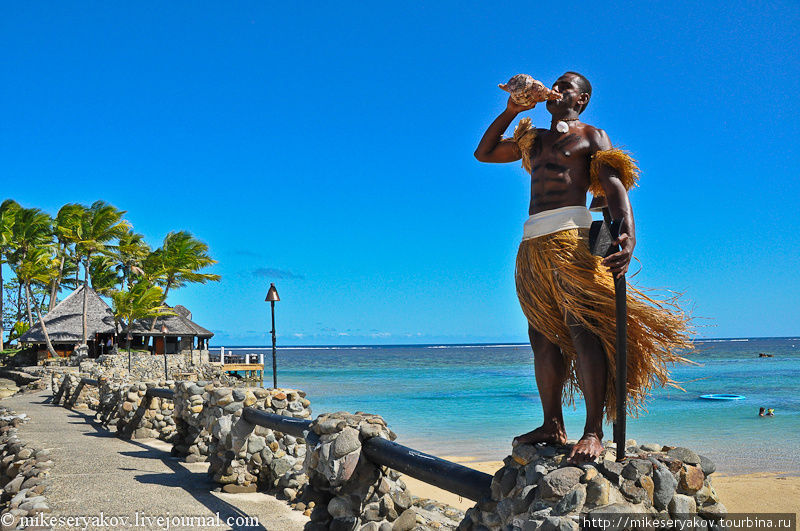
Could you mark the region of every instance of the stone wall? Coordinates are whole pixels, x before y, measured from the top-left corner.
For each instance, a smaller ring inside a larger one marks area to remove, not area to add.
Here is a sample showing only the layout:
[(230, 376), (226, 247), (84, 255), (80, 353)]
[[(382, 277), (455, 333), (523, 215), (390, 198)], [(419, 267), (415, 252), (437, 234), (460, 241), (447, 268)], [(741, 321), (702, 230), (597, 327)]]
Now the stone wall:
[[(115, 401), (118, 405), (116, 427), (118, 433), (126, 436), (129, 432), (132, 439), (140, 439), (157, 438), (169, 442), (176, 436), (176, 427), (173, 415), (174, 407), (173, 400), (155, 397), (146, 397), (147, 388), (158, 388), (175, 389), (175, 382), (171, 380), (163, 381), (143, 382), (128, 384), (123, 384), (117, 387)], [(128, 426), (133, 422), (136, 426)], [(140, 408), (145, 408), (141, 412)]]
[(639, 446), (631, 440), (624, 460), (617, 463), (612, 442), (597, 462), (575, 466), (567, 462), (570, 446), (517, 445), (504, 461), (505, 466), (496, 473), (491, 484), (491, 495), (469, 510), (459, 530), (484, 530), (519, 529), (524, 531), (549, 530), (578, 530), (588, 518), (622, 514), (647, 515), (654, 519), (685, 518), (718, 519), (726, 514), (725, 508), (719, 501), (709, 476), (716, 470), (712, 462), (688, 449), (650, 444)]
[(99, 404), (99, 390), (96, 386), (86, 385), (80, 386), (81, 378), (89, 377), (89, 375), (72, 372), (68, 372), (54, 371), (51, 375), (51, 388), (54, 394), (58, 392), (61, 388), (63, 383), (66, 382), (63, 393), (60, 398), (61, 404), (70, 404), (73, 409), (96, 409)]
[[(155, 355), (131, 352), (131, 376), (137, 380), (150, 381), (165, 379), (164, 355)], [(195, 372), (205, 365), (209, 364), (208, 350), (195, 350), (191, 352), (187, 350), (177, 354), (166, 354), (168, 378), (175, 378), (179, 373)], [(103, 355), (92, 361), (104, 371), (121, 371), (127, 374), (129, 363), (127, 351), (123, 349), (117, 354)], [(82, 371), (86, 372), (82, 366)]]
[(15, 529), (21, 517), (32, 517), (37, 514), (50, 511), (46, 498), (49, 483), (48, 478), (53, 463), (48, 450), (34, 447), (18, 438), (17, 429), (20, 424), (27, 421), (26, 417), (2, 407), (0, 411), (0, 485), (3, 489), (0, 493), (0, 514), (13, 514), (13, 520), (8, 522), (3, 518), (2, 529)]
[(215, 481), (223, 485), (222, 490), (228, 492), (255, 492), (258, 487), (269, 490), (280, 488), (298, 488), (307, 481), (301, 467), (306, 450), (305, 440), (249, 423), (241, 417), (243, 408), (248, 407), (290, 417), (306, 419), (311, 416), (310, 403), (302, 391), (291, 389), (239, 388), (217, 388), (210, 392), (208, 401), (204, 407), (209, 410), (207, 429), (212, 435), (208, 447), (209, 473)]

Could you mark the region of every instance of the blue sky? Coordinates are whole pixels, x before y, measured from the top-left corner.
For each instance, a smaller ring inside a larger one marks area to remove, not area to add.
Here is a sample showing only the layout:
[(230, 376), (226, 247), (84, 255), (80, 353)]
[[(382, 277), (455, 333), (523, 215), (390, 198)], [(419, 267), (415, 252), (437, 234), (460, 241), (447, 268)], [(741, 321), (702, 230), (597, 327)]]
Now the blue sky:
[[(459, 2), (403, 4), (245, 2), (93, 3), (48, 1), (5, 3), (0, 21), (3, 68), (0, 155), (3, 195), (54, 214), (63, 203), (104, 199), (120, 207), (154, 247), (169, 230), (188, 230), (210, 245), (222, 282), (174, 291), (169, 302), (189, 306), (198, 322), (216, 332), (215, 344), (266, 344), (268, 328), (267, 286), (275, 281), (282, 299), (276, 310), (281, 344), (490, 342), (525, 341), (526, 326), (514, 293), (513, 263), (527, 209), (529, 180), (518, 164), (484, 165), (471, 156), (479, 137), (506, 102), (496, 85), (523, 71), (549, 84), (565, 70), (579, 70), (593, 82), (594, 96), (583, 117), (638, 156), (643, 172), (641, 187), (631, 193), (638, 230), (637, 256), (644, 266), (633, 282), (683, 291), (703, 337), (781, 336), (798, 334), (796, 302), (800, 297), (797, 200), (800, 196), (798, 130), (800, 8), (797, 3), (688, 2), (539, 4)], [(549, 122), (545, 109), (529, 112), (539, 126)]]

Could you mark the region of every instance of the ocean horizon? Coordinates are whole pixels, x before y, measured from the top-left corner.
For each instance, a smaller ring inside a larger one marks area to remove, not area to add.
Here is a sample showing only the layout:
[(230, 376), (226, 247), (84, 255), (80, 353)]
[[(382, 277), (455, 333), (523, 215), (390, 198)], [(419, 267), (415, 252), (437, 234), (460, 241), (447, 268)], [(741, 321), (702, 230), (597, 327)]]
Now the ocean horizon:
[[(314, 415), (336, 411), (361, 411), (381, 415), (398, 435), (397, 442), (434, 455), (470, 457), (480, 460), (500, 460), (510, 454), (512, 438), (541, 424), (542, 413), (533, 375), (533, 356), (529, 344), (509, 342), (482, 344), (338, 345), (278, 346), (278, 386), (305, 390)], [(645, 414), (628, 421), (627, 435), (641, 444), (649, 442), (689, 447), (717, 462), (720, 473), (778, 472), (800, 474), (800, 336), (773, 338), (707, 338), (695, 340), (695, 350), (686, 356), (698, 365), (674, 365), (670, 375), (683, 389), (668, 388), (654, 390)], [(576, 398), (575, 407), (564, 406), (564, 418), (570, 440), (581, 436), (584, 419), (584, 401)], [(231, 354), (266, 354), (267, 365), (264, 375), (264, 386), (272, 385), (271, 346), (224, 346)], [(700, 399), (700, 394), (725, 393), (743, 395), (743, 400), (724, 401)], [(758, 417), (759, 407), (775, 408), (775, 417)], [(606, 425), (604, 439), (612, 438), (611, 425)], [(213, 346), (210, 352), (219, 352), (220, 346)], [(759, 358), (760, 353), (773, 355)]]

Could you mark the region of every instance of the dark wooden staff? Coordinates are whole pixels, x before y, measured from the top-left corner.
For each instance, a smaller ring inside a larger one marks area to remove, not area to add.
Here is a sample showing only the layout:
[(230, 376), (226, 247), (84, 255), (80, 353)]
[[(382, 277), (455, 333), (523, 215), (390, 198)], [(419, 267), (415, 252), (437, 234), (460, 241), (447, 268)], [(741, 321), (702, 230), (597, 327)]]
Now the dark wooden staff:
[[(626, 274), (619, 277), (614, 277), (616, 320), (616, 354), (615, 358), (616, 372), (616, 419), (613, 425), (613, 436), (616, 447), (616, 460), (621, 461), (625, 458), (626, 448), (627, 390), (627, 308), (626, 285)], [(614, 241), (618, 240), (623, 222), (622, 218), (609, 222), (609, 230)], [(611, 216), (607, 208), (603, 212), (606, 223)], [(616, 245), (612, 247), (611, 253), (619, 251), (620, 247)]]

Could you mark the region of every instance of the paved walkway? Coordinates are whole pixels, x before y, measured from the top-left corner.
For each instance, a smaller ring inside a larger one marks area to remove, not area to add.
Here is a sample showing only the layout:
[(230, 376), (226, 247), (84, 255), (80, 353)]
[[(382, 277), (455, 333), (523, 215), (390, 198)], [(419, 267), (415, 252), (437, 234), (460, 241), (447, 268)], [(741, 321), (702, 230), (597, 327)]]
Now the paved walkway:
[[(308, 519), (272, 496), (260, 493), (246, 494), (210, 493), (217, 485), (206, 475), (207, 463), (184, 463), (169, 454), (171, 445), (158, 440), (140, 441), (124, 441), (94, 421), (90, 414), (50, 405), (50, 391), (42, 393), (27, 393), (2, 400), (1, 404), (20, 413), (27, 413), (32, 419), (20, 427), (20, 438), (36, 446), (50, 449), (55, 464), (51, 471), (52, 484), (46, 494), (53, 516), (80, 516), (97, 515), (129, 517), (129, 524), (118, 528), (145, 529), (166, 529), (166, 522), (161, 527), (156, 520), (146, 521), (146, 517), (189, 516), (212, 518), (218, 513), (222, 525), (217, 527), (200, 526), (207, 529), (265, 529), (271, 531), (300, 531)], [(259, 526), (244, 525), (246, 517), (257, 517)], [(192, 528), (175, 525), (179, 521), (173, 521), (168, 529)]]

